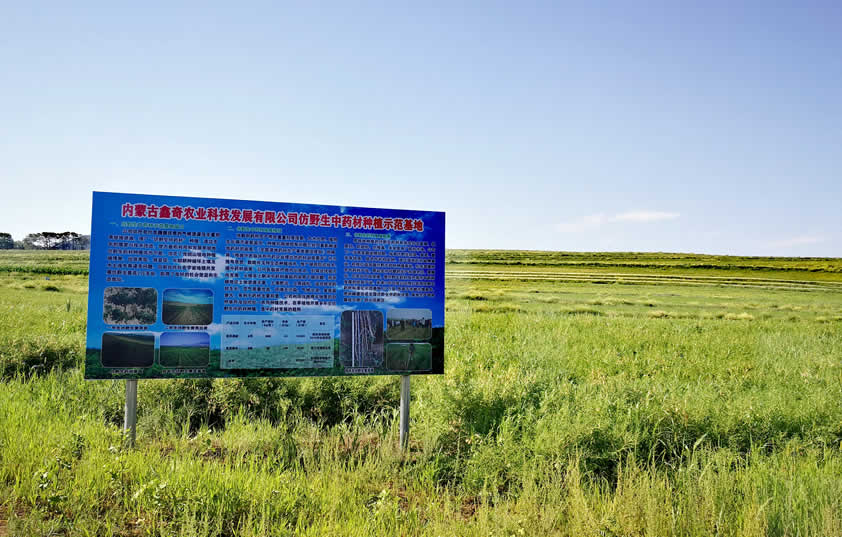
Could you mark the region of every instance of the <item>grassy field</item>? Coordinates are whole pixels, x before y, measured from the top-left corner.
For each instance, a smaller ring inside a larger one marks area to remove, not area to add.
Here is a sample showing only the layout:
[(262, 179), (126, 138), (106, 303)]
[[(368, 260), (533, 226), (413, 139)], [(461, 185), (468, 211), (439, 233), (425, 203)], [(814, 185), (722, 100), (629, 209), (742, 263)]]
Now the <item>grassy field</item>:
[(0, 273), (7, 272), (24, 272), (32, 274), (88, 274), (89, 266), (89, 253), (85, 251), (43, 251), (21, 250), (5, 250), (0, 255)]
[(411, 448), (406, 455), (397, 450), (398, 378), (219, 379), (211, 381), (145, 380), (140, 383), (137, 448), (125, 449), (120, 430), (124, 385), (118, 381), (83, 381), (86, 279), (80, 254), (0, 254), (0, 535), (429, 535), (433, 536), (628, 535), (839, 536), (842, 526), (842, 260), (745, 258), (662, 254), (581, 254), (529, 252), (449, 251), (447, 257), (446, 375), (413, 378)]

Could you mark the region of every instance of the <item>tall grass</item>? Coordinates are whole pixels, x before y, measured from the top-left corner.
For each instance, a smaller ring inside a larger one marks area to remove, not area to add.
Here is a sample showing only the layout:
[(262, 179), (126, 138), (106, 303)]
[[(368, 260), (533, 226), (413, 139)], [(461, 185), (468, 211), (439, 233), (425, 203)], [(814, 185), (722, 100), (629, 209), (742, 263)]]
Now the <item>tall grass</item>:
[[(839, 535), (842, 531), (842, 344), (840, 294), (830, 289), (804, 292), (723, 287), (695, 288), (666, 284), (634, 287), (526, 281), (448, 281), (446, 376), (413, 378), (409, 453), (397, 450), (398, 385), (395, 378), (265, 379), (140, 382), (137, 447), (127, 450), (120, 430), (124, 386), (121, 382), (83, 380), (80, 368), (84, 329), (84, 280), (72, 275), (47, 282), (27, 274), (10, 274), (0, 281), (0, 354), (5, 364), (0, 385), (0, 512), (15, 535)], [(26, 366), (36, 356), (47, 356), (56, 354), (41, 367)], [(60, 292), (42, 290), (48, 282)]]
[(68, 274), (83, 275), (88, 274), (89, 266), (89, 252), (85, 251), (27, 250), (19, 251), (8, 250), (0, 252), (0, 273), (5, 272), (40, 274)]

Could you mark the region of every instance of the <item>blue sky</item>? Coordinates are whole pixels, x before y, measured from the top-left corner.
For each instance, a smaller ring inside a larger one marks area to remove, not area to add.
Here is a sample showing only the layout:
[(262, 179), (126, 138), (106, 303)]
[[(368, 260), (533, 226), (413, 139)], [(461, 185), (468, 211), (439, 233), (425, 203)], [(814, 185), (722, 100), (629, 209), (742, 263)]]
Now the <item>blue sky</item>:
[(387, 315), (389, 319), (395, 319), (399, 320), (404, 319), (431, 319), (432, 315), (430, 309), (395, 308), (395, 309), (388, 310)]
[(163, 332), (161, 336), (161, 346), (196, 347), (209, 347), (209, 335), (204, 332)]
[(50, 230), (89, 231), (91, 190), (135, 192), (447, 211), (447, 247), (596, 251), (607, 250), (670, 251), (759, 255), (842, 256), (842, 4), (838, 2), (689, 2), (549, 3), (487, 2), (203, 3), (9, 3), (0, 8), (0, 229), (20, 239), (28, 232)]
[(213, 291), (206, 289), (167, 289), (164, 293), (164, 301), (169, 302), (174, 302), (190, 304), (213, 304)]

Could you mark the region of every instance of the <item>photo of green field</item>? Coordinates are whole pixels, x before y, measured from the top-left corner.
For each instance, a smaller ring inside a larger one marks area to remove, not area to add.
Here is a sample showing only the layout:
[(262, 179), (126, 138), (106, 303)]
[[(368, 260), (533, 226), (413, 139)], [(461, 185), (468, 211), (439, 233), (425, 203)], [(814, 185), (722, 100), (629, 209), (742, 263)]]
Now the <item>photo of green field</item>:
[(153, 288), (115, 287), (107, 287), (104, 292), (103, 305), (103, 320), (107, 323), (117, 325), (147, 325), (155, 323), (157, 314), (157, 291)]
[(0, 516), (10, 535), (407, 535), (512, 535), (839, 536), (842, 520), (842, 260), (655, 254), (452, 250), (447, 252), (445, 375), (412, 377), (410, 447), (405, 454), (398, 449), (399, 384), (397, 376), (139, 381), (137, 446), (125, 448), (121, 431), (125, 390), (124, 382), (84, 380), (87, 279), (77, 253), (37, 252), (0, 257)]
[(432, 345), (424, 343), (390, 343), (386, 345), (385, 354), (385, 365), (388, 370), (395, 371), (429, 371), (432, 367)]
[(159, 360), (160, 365), (164, 367), (203, 367), (208, 365), (210, 342), (209, 335), (205, 332), (164, 332), (160, 337)]
[(102, 339), (101, 362), (104, 367), (147, 367), (153, 364), (155, 352), (155, 335), (147, 334), (117, 333), (104, 333)]
[(213, 292), (208, 289), (168, 289), (163, 292), (162, 319), (165, 324), (172, 325), (209, 325), (213, 320)]
[(395, 308), (387, 311), (386, 330), (386, 338), (393, 341), (418, 341), (429, 340), (432, 334), (432, 314), (430, 309), (415, 309)]

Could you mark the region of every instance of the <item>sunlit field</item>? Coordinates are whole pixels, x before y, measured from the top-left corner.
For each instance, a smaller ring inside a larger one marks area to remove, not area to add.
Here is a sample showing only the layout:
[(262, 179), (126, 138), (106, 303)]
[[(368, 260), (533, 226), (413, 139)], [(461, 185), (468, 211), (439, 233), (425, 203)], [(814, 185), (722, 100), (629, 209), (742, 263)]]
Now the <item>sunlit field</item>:
[(128, 449), (121, 431), (124, 382), (83, 380), (88, 256), (78, 253), (16, 252), (0, 256), (0, 535), (498, 535), (766, 535), (839, 536), (842, 526), (842, 260), (751, 258), (658, 254), (574, 254), (534, 252), (450, 251), (447, 258), (445, 376), (413, 376), (409, 452), (398, 450), (398, 377), (295, 379), (141, 380), (139, 386), (137, 445)]

